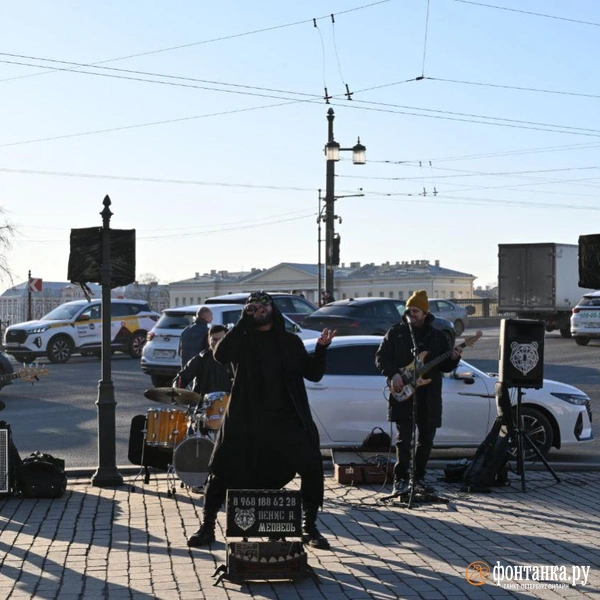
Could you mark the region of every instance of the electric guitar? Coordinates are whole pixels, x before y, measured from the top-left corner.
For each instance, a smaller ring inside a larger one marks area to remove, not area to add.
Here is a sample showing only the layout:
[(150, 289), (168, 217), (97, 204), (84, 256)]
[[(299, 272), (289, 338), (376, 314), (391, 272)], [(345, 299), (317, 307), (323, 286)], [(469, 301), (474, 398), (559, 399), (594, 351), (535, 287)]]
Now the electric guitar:
[(13, 373), (0, 375), (0, 383), (7, 382), (17, 379), (21, 379), (32, 383), (38, 380), (42, 377), (49, 375), (49, 370), (43, 366), (31, 364), (32, 365), (24, 365), (20, 371)]
[[(404, 385), (403, 389), (399, 392), (390, 392), (390, 396), (398, 402), (403, 402), (409, 400), (413, 395), (415, 391), (413, 385), (415, 378), (415, 370), (416, 372), (416, 386), (417, 388), (430, 383), (431, 379), (424, 379), (422, 376), (429, 372), (433, 368), (446, 359), (453, 353), (453, 348), (440, 356), (425, 364), (423, 362), (428, 353), (427, 351), (422, 351), (412, 363), (400, 370), (400, 374)], [(467, 339), (463, 342), (454, 348), (461, 348), (471, 347), (483, 336), (482, 331), (478, 330), (474, 336)]]

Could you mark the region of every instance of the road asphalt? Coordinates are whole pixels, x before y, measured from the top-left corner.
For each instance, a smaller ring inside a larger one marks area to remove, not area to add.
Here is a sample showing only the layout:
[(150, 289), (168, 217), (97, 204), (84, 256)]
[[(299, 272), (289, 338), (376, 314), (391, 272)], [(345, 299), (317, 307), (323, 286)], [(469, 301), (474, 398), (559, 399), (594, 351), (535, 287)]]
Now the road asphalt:
[[(600, 479), (594, 470), (560, 470), (558, 484), (546, 469), (525, 471), (525, 492), (520, 477), (511, 472), (508, 485), (480, 493), (443, 481), (443, 470), (432, 468), (426, 480), (437, 488), (437, 494), (411, 504), (397, 500), (383, 501), (391, 488), (386, 484), (344, 485), (337, 482), (332, 463), (325, 464), (326, 496), (318, 527), (331, 543), (331, 550), (306, 549), (306, 561), (318, 581), (311, 577), (280, 581), (261, 579), (249, 582), (225, 579), (215, 585), (214, 571), (225, 564), (227, 576), (233, 573), (226, 560), (230, 546), (242, 539), (225, 539), (225, 511), (219, 513), (216, 542), (209, 548), (190, 549), (185, 540), (198, 526), (203, 500), (202, 494), (168, 481), (164, 473), (152, 473), (147, 484), (131, 467), (119, 469), (125, 484), (108, 488), (92, 486), (90, 474), (80, 471), (70, 472), (66, 494), (59, 499), (27, 499), (11, 496), (0, 497), (0, 597), (8, 599), (34, 598), (49, 599), (122, 598), (149, 599), (228, 599), (247, 598), (284, 600), (315, 599), (339, 600), (416, 598), (429, 600), (468, 598), (600, 598)], [(267, 540), (249, 539), (249, 543), (260, 542), (259, 555)], [(297, 478), (287, 487), (298, 490)]]

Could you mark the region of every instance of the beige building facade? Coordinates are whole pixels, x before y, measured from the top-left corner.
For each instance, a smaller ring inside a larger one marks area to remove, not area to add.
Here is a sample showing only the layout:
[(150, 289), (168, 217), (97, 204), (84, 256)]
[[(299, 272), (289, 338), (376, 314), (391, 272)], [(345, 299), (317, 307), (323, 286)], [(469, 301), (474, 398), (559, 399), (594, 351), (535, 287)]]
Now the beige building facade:
[[(336, 268), (334, 279), (335, 287), (333, 294), (336, 299), (355, 297), (383, 297), (406, 299), (416, 290), (425, 289), (431, 298), (460, 299), (473, 298), (474, 275), (442, 267), (439, 261), (416, 260), (378, 265), (354, 263)], [(225, 271), (213, 271), (201, 275), (197, 273), (193, 278), (169, 283), (170, 306), (183, 306), (193, 304), (200, 304), (210, 297), (230, 293), (257, 290), (304, 293), (305, 298), (318, 305), (318, 272), (317, 265), (284, 262), (267, 269), (253, 269), (249, 272), (232, 273)]]

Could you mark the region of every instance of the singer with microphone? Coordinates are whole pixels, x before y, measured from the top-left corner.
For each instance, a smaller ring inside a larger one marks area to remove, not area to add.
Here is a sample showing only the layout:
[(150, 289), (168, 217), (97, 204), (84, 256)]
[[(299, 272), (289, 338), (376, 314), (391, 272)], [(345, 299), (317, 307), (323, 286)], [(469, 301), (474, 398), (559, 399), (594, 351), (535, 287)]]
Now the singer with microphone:
[[(408, 493), (412, 486), (415, 493), (430, 494), (436, 490), (424, 483), (427, 464), (433, 444), (437, 428), (441, 426), (442, 410), (442, 372), (450, 372), (457, 367), (462, 351), (461, 347), (452, 349), (446, 336), (432, 325), (435, 318), (429, 311), (429, 302), (425, 289), (413, 293), (406, 303), (406, 310), (400, 321), (389, 329), (376, 353), (375, 363), (377, 368), (387, 379), (390, 391), (390, 400), (387, 420), (395, 422), (397, 431), (393, 494), (398, 496)], [(448, 357), (427, 372), (426, 379), (430, 381), (425, 385), (420, 385), (418, 379), (414, 377), (415, 367), (418, 373), (419, 359), (425, 364), (448, 353)], [(418, 432), (413, 464), (411, 464), (411, 451), (415, 422)], [(399, 400), (394, 399), (394, 394)]]

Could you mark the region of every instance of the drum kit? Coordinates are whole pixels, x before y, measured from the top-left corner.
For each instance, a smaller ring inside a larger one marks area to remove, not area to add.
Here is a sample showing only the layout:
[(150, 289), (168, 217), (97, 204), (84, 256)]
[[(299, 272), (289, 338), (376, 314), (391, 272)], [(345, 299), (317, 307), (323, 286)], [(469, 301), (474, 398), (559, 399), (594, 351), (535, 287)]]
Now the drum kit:
[[(147, 389), (143, 394), (147, 399), (169, 406), (148, 408), (142, 432), (143, 438), (139, 464), (146, 468), (153, 465), (158, 468), (165, 464), (165, 453), (168, 458), (167, 467), (168, 497), (175, 494), (174, 475), (180, 479), (181, 487), (202, 488), (208, 476), (208, 466), (214, 445), (214, 438), (223, 420), (229, 401), (229, 392), (213, 392), (203, 396), (188, 389), (163, 387)], [(147, 484), (149, 475), (147, 469), (145, 481)], [(133, 483), (130, 490), (135, 491)]]

